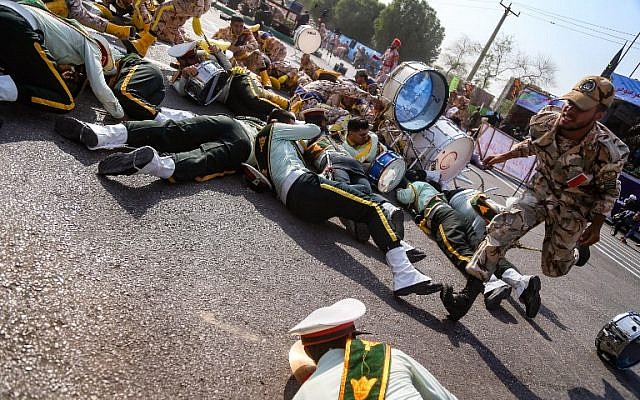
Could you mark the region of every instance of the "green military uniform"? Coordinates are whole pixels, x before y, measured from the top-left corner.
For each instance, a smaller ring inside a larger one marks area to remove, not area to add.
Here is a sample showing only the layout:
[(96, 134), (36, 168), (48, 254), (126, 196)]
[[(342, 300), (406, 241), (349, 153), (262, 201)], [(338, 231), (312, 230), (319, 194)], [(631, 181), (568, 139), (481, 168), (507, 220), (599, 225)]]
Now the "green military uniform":
[(118, 69), (118, 73), (110, 80), (109, 85), (122, 106), (126, 114), (130, 119), (139, 120), (151, 120), (155, 118), (159, 111), (159, 105), (163, 100), (165, 96), (165, 90), (164, 79), (161, 71), (156, 65), (134, 53), (126, 55), (117, 61)]
[(82, 28), (47, 11), (42, 2), (30, 1), (26, 6), (11, 1), (1, 0), (0, 5), (0, 34), (5, 40), (0, 41), (0, 63), (17, 87), (17, 101), (50, 111), (65, 112), (72, 110), (75, 106), (74, 94), (58, 69), (61, 64), (70, 65), (84, 65), (89, 83), (93, 92), (105, 108), (113, 116), (120, 119), (123, 115), (122, 108), (106, 83), (103, 75), (100, 47)]
[(234, 173), (241, 163), (249, 161), (252, 157), (252, 149), (253, 139), (262, 124), (252, 119), (232, 118), (222, 114), (210, 116), (199, 116), (178, 121), (168, 120), (163, 122), (153, 121), (134, 121), (123, 123), (127, 131), (126, 145), (135, 147), (150, 146), (162, 153), (168, 153), (175, 162), (175, 169), (168, 181), (196, 181), (200, 182)]

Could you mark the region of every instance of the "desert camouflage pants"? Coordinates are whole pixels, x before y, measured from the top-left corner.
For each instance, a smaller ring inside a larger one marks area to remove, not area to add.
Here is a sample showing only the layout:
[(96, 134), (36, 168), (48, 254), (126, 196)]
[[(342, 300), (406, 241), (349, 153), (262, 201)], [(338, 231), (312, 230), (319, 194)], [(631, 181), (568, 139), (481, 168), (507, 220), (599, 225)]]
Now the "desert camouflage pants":
[(266, 67), (262, 52), (258, 50), (254, 50), (254, 51), (235, 59), (238, 64), (257, 74), (262, 70), (264, 70)]
[(486, 281), (495, 270), (499, 260), (503, 258), (506, 252), (519, 239), (541, 222), (545, 222), (545, 234), (542, 249), (541, 267), (544, 275), (552, 277), (559, 277), (567, 274), (575, 263), (574, 249), (580, 236), (586, 227), (587, 223), (585, 219), (575, 211), (563, 209), (556, 205), (546, 205), (537, 199), (533, 192), (527, 191), (506, 210), (495, 217), (487, 228), (487, 235), (485, 239), (480, 245), (466, 268), (467, 272)]
[(181, 29), (185, 22), (192, 17), (199, 17), (208, 11), (211, 4), (211, 0), (171, 0), (165, 2), (156, 9), (153, 20), (151, 30), (157, 34), (158, 39), (171, 44), (177, 44), (185, 42), (186, 39), (184, 33)]

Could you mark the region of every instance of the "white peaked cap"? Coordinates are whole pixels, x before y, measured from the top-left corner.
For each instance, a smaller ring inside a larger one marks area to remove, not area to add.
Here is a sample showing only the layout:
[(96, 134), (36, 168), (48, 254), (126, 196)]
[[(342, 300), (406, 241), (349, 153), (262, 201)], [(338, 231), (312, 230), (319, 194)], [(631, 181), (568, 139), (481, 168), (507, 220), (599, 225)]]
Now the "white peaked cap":
[(289, 334), (300, 335), (301, 336), (320, 332), (341, 326), (342, 325), (354, 322), (366, 313), (366, 307), (361, 301), (352, 298), (348, 298), (339, 301), (330, 306), (317, 309), (310, 314), (295, 326), (289, 330)]
[(195, 49), (196, 45), (197, 45), (197, 41), (192, 41), (190, 42), (180, 43), (169, 48), (167, 52), (169, 56), (177, 58), (177, 57), (181, 57), (191, 50)]

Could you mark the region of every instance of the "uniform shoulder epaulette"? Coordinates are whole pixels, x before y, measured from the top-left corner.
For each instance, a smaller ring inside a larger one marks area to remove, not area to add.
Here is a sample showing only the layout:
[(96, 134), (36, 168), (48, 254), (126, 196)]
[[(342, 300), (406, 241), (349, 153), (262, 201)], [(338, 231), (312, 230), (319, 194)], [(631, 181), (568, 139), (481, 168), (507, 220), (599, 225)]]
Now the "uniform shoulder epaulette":
[(595, 138), (597, 142), (606, 147), (610, 155), (611, 162), (616, 162), (628, 156), (629, 150), (626, 144), (614, 134), (611, 130), (601, 123), (597, 121), (595, 129), (599, 130)]

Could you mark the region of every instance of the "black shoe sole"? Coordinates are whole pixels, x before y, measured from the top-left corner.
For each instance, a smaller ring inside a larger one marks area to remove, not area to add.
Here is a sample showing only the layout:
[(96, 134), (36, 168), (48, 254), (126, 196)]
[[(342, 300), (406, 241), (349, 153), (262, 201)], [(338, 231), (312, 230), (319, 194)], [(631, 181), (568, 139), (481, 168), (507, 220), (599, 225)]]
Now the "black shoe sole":
[[(529, 284), (518, 300), (525, 305), (525, 313), (527, 317), (531, 318), (535, 318), (535, 317), (539, 311), (541, 304), (541, 299), (539, 295), (541, 288), (541, 282), (539, 276), (535, 276), (530, 279)], [(531, 300), (527, 299), (531, 298)]]
[(417, 249), (413, 249), (406, 252), (408, 258), (411, 263), (414, 264), (422, 260), (427, 256), (425, 252), (419, 251), (415, 250)]
[(71, 117), (61, 117), (55, 120), (54, 130), (56, 133), (66, 138), (85, 145), (90, 148), (98, 145), (98, 139), (96, 134), (83, 122)]
[[(484, 299), (486, 309), (490, 310), (497, 309), (502, 301), (508, 298), (511, 294), (511, 287), (501, 287), (491, 292), (490, 296), (485, 296)], [(496, 290), (499, 290), (494, 296), (493, 292)]]
[(98, 174), (103, 175), (132, 175), (152, 161), (155, 153), (151, 147), (146, 146), (127, 153), (118, 153), (110, 155), (99, 163), (98, 168)]
[(436, 293), (442, 290), (443, 285), (439, 283), (434, 283), (431, 281), (425, 281), (394, 291), (394, 296), (406, 296), (411, 294), (424, 295), (428, 295)]

